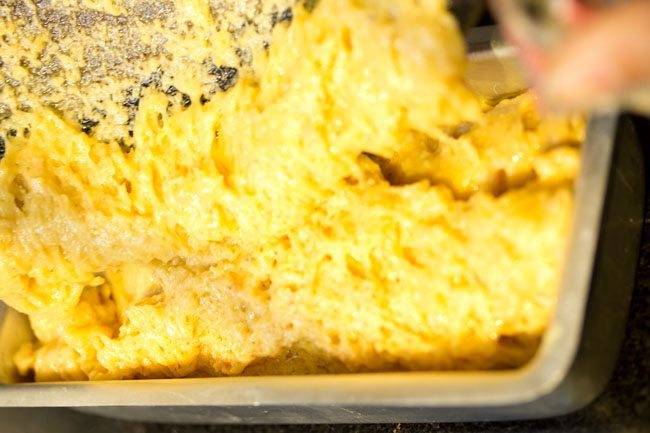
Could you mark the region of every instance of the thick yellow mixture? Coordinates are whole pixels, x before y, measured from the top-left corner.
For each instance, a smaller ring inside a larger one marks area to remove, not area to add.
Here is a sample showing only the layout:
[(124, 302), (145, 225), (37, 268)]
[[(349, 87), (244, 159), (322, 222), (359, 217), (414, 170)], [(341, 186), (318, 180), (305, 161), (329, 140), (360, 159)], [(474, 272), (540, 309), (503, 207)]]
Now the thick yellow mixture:
[(584, 129), (581, 119), (539, 119), (528, 95), (488, 108), (463, 87), (463, 42), (443, 0), (200, 1), (146, 2), (124, 0), (28, 2), (14, 0), (0, 3), (0, 126), (6, 153), (0, 164), (0, 299), (28, 315), (36, 338), (14, 357), (20, 374), (40, 381), (428, 369), (504, 368), (520, 365), (532, 356), (552, 313), (572, 206), (572, 185), (579, 163), (579, 147)]

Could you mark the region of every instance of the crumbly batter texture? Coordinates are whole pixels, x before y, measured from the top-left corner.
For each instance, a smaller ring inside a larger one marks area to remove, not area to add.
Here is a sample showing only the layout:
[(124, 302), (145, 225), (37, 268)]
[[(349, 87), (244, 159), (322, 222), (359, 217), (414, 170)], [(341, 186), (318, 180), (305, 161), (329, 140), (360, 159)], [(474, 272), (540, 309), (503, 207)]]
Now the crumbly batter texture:
[(0, 209), (0, 299), (29, 317), (35, 337), (14, 356), (19, 375), (39, 381), (83, 380), (441, 369), (485, 369), (518, 367), (531, 358), (552, 313), (572, 208), (572, 185), (577, 172), (584, 126), (581, 118), (540, 118), (528, 94), (487, 107), (463, 85), (464, 51), (460, 33), (443, 0), (250, 0), (172, 1), (0, 0)]

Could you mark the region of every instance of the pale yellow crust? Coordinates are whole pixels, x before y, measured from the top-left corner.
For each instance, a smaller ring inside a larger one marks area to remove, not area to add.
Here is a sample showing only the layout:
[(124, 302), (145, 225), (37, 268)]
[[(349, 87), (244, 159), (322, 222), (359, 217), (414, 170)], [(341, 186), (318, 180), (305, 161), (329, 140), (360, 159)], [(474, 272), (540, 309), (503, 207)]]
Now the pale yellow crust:
[[(584, 124), (580, 118), (543, 119), (534, 113), (533, 98), (527, 94), (482, 112), (480, 102), (463, 86), (463, 44), (456, 25), (441, 1), (322, 0), (313, 10), (302, 3), (261, 1), (261, 10), (247, 18), (246, 8), (258, 2), (198, 2), (178, 0), (150, 17), (128, 18), (140, 41), (159, 40), (161, 53), (135, 58), (127, 75), (111, 71), (83, 86), (83, 31), (53, 41), (52, 30), (31, 27), (3, 5), (5, 33), (22, 32), (33, 37), (1, 45), (4, 75), (24, 73), (22, 88), (3, 88), (0, 98), (13, 114), (0, 122), (0, 131), (17, 130), (16, 136), (6, 138), (6, 154), (0, 163), (0, 299), (29, 316), (36, 338), (14, 357), (20, 374), (44, 381), (372, 371), (416, 369), (483, 369), (516, 367), (527, 361), (534, 353), (553, 310), (572, 209), (572, 184), (578, 169)], [(64, 70), (49, 78), (54, 93), (40, 93), (28, 84), (35, 80), (22, 57), (34, 64), (45, 43), (60, 51), (69, 40), (67, 55), (58, 55)], [(83, 4), (110, 16), (129, 16), (128, 2), (106, 1)], [(96, 126), (81, 122), (97, 103), (106, 114)], [(112, 37), (105, 17), (92, 34), (95, 40)], [(80, 102), (59, 110), (49, 98), (54, 94)], [(237, 68), (236, 79), (222, 85), (229, 68)], [(135, 94), (128, 84), (137, 87), (138, 103), (124, 103)], [(279, 19), (291, 5), (291, 19)], [(274, 27), (257, 15), (270, 19), (276, 13)], [(159, 70), (151, 85), (141, 85)], [(225, 10), (238, 3), (242, 11)]]

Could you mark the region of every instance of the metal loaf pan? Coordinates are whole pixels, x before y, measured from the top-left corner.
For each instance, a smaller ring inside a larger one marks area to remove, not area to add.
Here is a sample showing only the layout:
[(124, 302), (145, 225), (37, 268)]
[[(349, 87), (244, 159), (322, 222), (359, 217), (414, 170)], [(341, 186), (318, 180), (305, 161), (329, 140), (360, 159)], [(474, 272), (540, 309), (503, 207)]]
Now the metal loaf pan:
[[(538, 353), (530, 363), (517, 370), (484, 372), (427, 372), (305, 376), (247, 377), (126, 381), (11, 384), (0, 385), (0, 407), (73, 407), (82, 411), (121, 419), (157, 422), (199, 423), (437, 422), (537, 418), (563, 414), (584, 406), (599, 394), (611, 375), (622, 340), (638, 257), (642, 224), (645, 188), (643, 153), (631, 121), (624, 117), (605, 115), (591, 117), (583, 152), (581, 172), (577, 181), (573, 231), (570, 238), (556, 310)], [(27, 322), (12, 310), (5, 308), (0, 329), (0, 374), (9, 378), (11, 355), (19, 343), (29, 337)]]

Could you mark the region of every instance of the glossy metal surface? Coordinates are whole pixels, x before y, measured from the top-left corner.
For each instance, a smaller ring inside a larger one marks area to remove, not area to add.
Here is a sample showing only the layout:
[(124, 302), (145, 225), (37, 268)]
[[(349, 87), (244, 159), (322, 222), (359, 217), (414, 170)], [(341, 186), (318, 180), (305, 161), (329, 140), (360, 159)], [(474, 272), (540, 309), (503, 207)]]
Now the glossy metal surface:
[(465, 80), (469, 88), (482, 97), (490, 101), (496, 101), (519, 94), (529, 86), (529, 78), (525, 72), (518, 58), (518, 50), (504, 43), (496, 27), (490, 26), (471, 29), (466, 35), (468, 64), (465, 73)]

